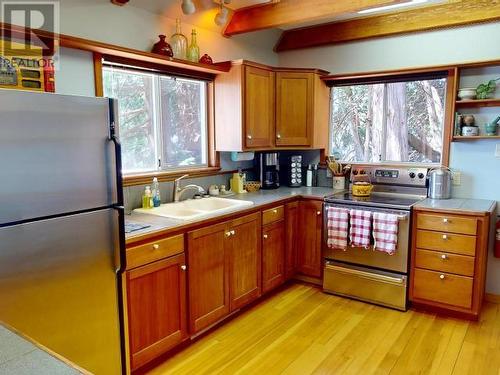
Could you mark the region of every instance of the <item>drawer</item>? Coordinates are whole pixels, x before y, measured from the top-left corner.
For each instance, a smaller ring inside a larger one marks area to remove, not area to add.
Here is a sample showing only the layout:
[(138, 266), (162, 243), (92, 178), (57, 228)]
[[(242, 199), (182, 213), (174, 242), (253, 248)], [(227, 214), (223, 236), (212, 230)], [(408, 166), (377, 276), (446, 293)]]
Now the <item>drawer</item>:
[(262, 224), (264, 225), (278, 221), (283, 219), (284, 217), (284, 206), (282, 205), (263, 211), (262, 214)]
[(476, 237), (472, 236), (457, 234), (453, 234), (442, 232), (437, 232), (418, 229), (416, 235), (416, 248), (435, 250), (465, 255), (474, 256), (476, 247)]
[(476, 235), (477, 231), (477, 218), (463, 217), (441, 214), (429, 214), (417, 213), (417, 228), (431, 230), (448, 232), (471, 235)]
[(451, 273), (466, 276), (473, 276), (474, 272), (475, 258), (473, 257), (429, 250), (417, 249), (415, 259), (415, 267)]
[(127, 269), (137, 267), (164, 258), (184, 252), (184, 234), (174, 236), (147, 243), (142, 245), (131, 247), (126, 250)]
[(426, 270), (415, 268), (414, 272), (413, 297), (430, 301), (466, 308), (471, 308), (472, 300), (473, 278)]

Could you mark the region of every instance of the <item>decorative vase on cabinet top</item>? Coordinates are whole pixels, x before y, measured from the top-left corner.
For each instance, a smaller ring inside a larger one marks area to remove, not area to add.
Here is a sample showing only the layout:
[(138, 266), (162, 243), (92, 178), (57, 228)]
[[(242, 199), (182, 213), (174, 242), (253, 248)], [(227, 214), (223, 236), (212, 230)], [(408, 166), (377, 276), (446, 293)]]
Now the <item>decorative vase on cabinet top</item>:
[(186, 59), (187, 50), (187, 46), (188, 42), (186, 36), (182, 34), (181, 27), (180, 19), (176, 19), (176, 33), (171, 36), (170, 41), (171, 46), (173, 51), (174, 57), (180, 59)]
[(194, 28), (192, 31), (191, 42), (188, 48), (187, 53), (187, 59), (190, 61), (195, 62), (199, 62), (200, 54), (199, 48), (197, 44), (196, 31)]
[(154, 53), (159, 54), (164, 56), (173, 57), (173, 52), (171, 46), (165, 40), (166, 36), (164, 35), (159, 35), (160, 40), (156, 43), (154, 45), (152, 51)]

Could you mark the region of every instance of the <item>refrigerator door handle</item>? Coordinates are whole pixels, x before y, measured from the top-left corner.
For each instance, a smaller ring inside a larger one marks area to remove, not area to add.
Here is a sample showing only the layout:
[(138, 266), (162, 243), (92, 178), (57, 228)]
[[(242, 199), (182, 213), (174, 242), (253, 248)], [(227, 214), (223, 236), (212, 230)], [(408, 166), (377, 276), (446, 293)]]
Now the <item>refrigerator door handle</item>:
[(109, 130), (110, 130), (109, 139), (114, 143), (115, 149), (116, 172), (117, 202), (118, 207), (124, 205), (123, 191), (122, 162), (122, 155), (121, 144), (118, 137), (117, 121), (116, 120), (118, 117), (118, 103), (116, 99), (109, 98), (109, 121), (110, 119)]

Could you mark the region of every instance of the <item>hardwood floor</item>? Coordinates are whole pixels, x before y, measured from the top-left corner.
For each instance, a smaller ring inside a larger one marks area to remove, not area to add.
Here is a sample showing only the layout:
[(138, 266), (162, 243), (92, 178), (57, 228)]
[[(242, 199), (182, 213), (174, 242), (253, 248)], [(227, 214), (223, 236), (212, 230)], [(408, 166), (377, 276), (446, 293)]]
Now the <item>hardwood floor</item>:
[(295, 374), (299, 375), (316, 374), (500, 374), (500, 305), (486, 302), (479, 323), (443, 317), (411, 310), (405, 313), (330, 295), (324, 294), (318, 289), (307, 285), (294, 284), (211, 333), (150, 372), (151, 375), (175, 374)]

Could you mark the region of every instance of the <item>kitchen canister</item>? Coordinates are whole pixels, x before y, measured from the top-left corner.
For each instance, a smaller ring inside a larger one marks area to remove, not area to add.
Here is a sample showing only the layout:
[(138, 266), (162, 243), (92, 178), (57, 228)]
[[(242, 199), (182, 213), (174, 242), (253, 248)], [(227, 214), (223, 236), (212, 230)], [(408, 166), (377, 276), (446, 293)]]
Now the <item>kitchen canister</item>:
[(345, 188), (345, 176), (333, 176), (333, 189), (336, 190), (344, 190)]

